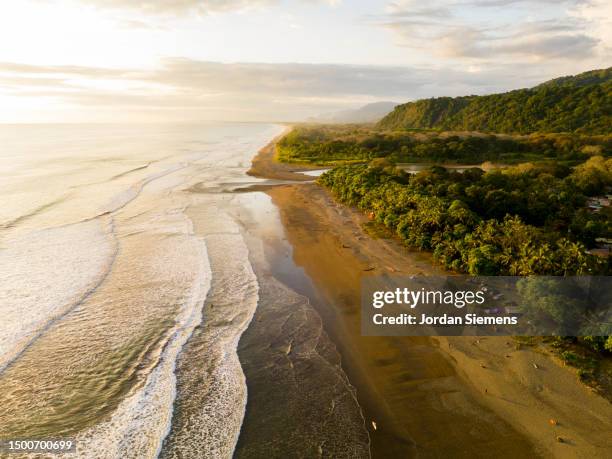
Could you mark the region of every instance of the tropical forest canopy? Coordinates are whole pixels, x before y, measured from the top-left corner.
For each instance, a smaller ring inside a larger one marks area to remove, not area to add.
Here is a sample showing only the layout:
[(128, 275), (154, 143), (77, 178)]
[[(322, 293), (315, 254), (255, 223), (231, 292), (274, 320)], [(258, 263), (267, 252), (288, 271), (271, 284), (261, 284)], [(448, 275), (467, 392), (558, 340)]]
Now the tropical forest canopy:
[(340, 201), (371, 213), (372, 218), (390, 229), (409, 246), (433, 251), (436, 258), (447, 268), (476, 275), (584, 274), (607, 271), (607, 262), (587, 254), (585, 249), (594, 245), (596, 236), (611, 234), (611, 217), (606, 213), (590, 213), (585, 207), (587, 197), (612, 183), (612, 159), (594, 157), (573, 170), (563, 166), (525, 164), (487, 172), (474, 168), (462, 173), (435, 166), (416, 175), (409, 175), (384, 160), (375, 160), (369, 165), (339, 166), (321, 176), (320, 183), (329, 188)]
[(386, 158), (392, 162), (436, 162), (478, 164), (487, 161), (502, 163), (513, 163), (529, 160), (558, 160), (577, 163), (582, 162), (594, 155), (609, 156), (612, 152), (612, 135), (550, 134), (534, 134), (523, 136), (516, 136), (458, 132), (414, 131), (383, 131), (362, 125), (304, 125), (296, 127), (277, 143), (277, 158), (283, 162), (321, 165), (325, 166), (364, 162), (377, 158)]
[[(318, 182), (330, 189), (338, 200), (367, 212), (372, 219), (388, 228), (407, 246), (431, 251), (438, 262), (448, 269), (475, 275), (508, 275), (525, 276), (539, 274), (562, 276), (591, 274), (608, 275), (611, 270), (612, 257), (603, 258), (591, 255), (588, 248), (595, 246), (597, 237), (612, 238), (612, 209), (608, 207), (597, 213), (591, 212), (586, 207), (588, 197), (612, 186), (612, 159), (595, 156), (572, 169), (555, 162), (544, 164), (525, 163), (512, 167), (485, 172), (475, 167), (462, 173), (437, 166), (411, 176), (384, 159), (375, 159), (368, 165), (363, 164), (339, 166), (322, 175)], [(558, 302), (555, 295), (549, 295), (550, 299), (537, 314), (543, 320), (552, 320), (558, 324), (558, 333), (562, 335), (576, 319), (584, 322), (582, 343), (597, 351), (612, 351), (611, 329), (589, 328), (588, 312)], [(539, 278), (526, 278), (528, 286), (539, 283)]]
[(612, 68), (590, 71), (575, 76), (558, 78), (529, 89), (522, 89), (504, 93), (481, 96), (443, 97), (424, 99), (400, 105), (378, 123), (378, 128), (386, 130), (426, 129), (455, 130), (526, 134), (536, 132), (561, 133), (610, 134), (612, 127)]
[[(603, 206), (596, 212), (589, 208), (589, 199), (599, 200), (612, 193), (612, 95), (611, 68), (555, 79), (534, 88), (487, 96), (447, 97), (417, 101), (399, 106), (376, 125), (298, 125), (277, 143), (277, 159), (284, 162), (335, 167), (321, 176), (318, 182), (330, 190), (338, 200), (366, 211), (374, 221), (388, 228), (407, 246), (430, 251), (438, 262), (448, 269), (475, 275), (533, 275), (610, 274), (612, 258), (592, 255), (591, 249), (599, 246), (602, 239), (612, 239), (612, 206)], [(480, 164), (488, 161), (494, 163), (488, 172), (476, 167), (459, 172), (435, 165), (415, 175), (408, 174), (397, 165), (406, 162)], [(585, 311), (558, 306), (554, 301), (543, 304), (541, 313), (550, 319), (559, 319), (559, 333), (563, 335), (565, 317), (585, 317)], [(595, 330), (582, 340), (595, 350), (612, 349), (609, 331)]]

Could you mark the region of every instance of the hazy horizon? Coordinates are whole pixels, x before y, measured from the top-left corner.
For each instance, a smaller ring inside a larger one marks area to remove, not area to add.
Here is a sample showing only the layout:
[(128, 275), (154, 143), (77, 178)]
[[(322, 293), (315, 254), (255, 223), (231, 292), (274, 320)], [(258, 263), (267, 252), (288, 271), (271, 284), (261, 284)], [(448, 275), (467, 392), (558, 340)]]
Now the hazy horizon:
[(290, 122), (383, 100), (401, 103), (425, 97), (494, 93), (531, 86), (549, 79), (612, 65), (610, 39), (612, 4), (601, 0), (488, 0), (432, 1), (425, 7), (413, 0), (379, 2), (334, 0), (144, 0), (137, 3), (124, 0), (26, 0), (0, 7), (0, 39), (13, 45), (0, 51), (0, 123), (62, 123), (244, 121)]

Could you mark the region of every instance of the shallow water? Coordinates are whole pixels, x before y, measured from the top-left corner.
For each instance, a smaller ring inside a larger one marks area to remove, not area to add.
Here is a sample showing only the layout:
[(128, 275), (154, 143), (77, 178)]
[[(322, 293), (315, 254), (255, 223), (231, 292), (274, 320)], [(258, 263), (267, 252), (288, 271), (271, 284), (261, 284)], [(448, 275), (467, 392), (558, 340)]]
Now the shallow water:
[[(263, 182), (245, 174), (255, 153), (283, 129), (276, 125), (211, 123), (199, 125), (151, 126), (76, 125), (36, 126), (0, 126), (0, 312), (0, 439), (47, 438), (76, 438), (78, 458), (256, 457), (274, 443), (282, 454), (369, 457), (369, 440), (355, 392), (342, 370), (336, 349), (323, 331), (320, 318), (305, 298), (270, 276), (270, 263), (263, 254), (264, 245), (284, 252), (273, 258), (287, 270), (295, 270), (276, 209), (264, 193), (233, 193), (237, 189)], [(251, 333), (238, 354), (242, 335), (248, 328)], [(275, 330), (279, 322), (293, 325)], [(294, 348), (286, 354), (283, 342)]]
[[(225, 359), (209, 362), (210, 378), (200, 384), (209, 386), (213, 395), (207, 408), (213, 414), (196, 427), (199, 435), (189, 435), (200, 448), (223, 446), (217, 457), (230, 456), (241, 424), (246, 396), (244, 380), (235, 349), (257, 303), (257, 285), (238, 226), (222, 205), (224, 183), (253, 182), (244, 174), (254, 153), (282, 129), (280, 125), (220, 124), (163, 126), (66, 125), (0, 127), (0, 277), (0, 438), (77, 437), (79, 457), (155, 457), (161, 450), (162, 442), (172, 426), (173, 404), (177, 394), (175, 366), (182, 349), (196, 327), (202, 323), (211, 331), (197, 365), (211, 355), (224, 355)], [(216, 328), (214, 316), (202, 318), (202, 308), (211, 284), (242, 319)], [(215, 192), (207, 206), (206, 230), (197, 234), (186, 209), (193, 203), (188, 189), (196, 183)], [(222, 430), (212, 442), (207, 438), (211, 430)], [(219, 416), (224, 416), (229, 422), (219, 425)]]
[(268, 194), (250, 193), (235, 196), (237, 217), (248, 231), (245, 235), (250, 254), (250, 258), (259, 282), (259, 303), (251, 324), (240, 341), (239, 352), (249, 392), (249, 396), (245, 419), (234, 458), (299, 457), (370, 458), (370, 438), (356, 391), (344, 371), (338, 350), (328, 334), (313, 302), (319, 299), (318, 291), (303, 269), (295, 264), (292, 247), (286, 237), (279, 213)]

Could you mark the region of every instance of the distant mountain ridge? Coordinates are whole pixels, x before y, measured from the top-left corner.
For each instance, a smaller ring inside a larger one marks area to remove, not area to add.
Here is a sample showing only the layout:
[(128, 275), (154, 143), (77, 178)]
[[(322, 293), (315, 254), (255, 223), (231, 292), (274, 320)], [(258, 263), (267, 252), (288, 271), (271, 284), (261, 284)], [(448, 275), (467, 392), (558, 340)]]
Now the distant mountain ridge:
[(344, 110), (317, 116), (309, 119), (309, 121), (331, 123), (374, 123), (380, 120), (394, 109), (399, 104), (395, 102), (385, 101), (371, 103), (356, 109)]
[(522, 89), (504, 93), (480, 96), (444, 97), (424, 99), (399, 105), (378, 123), (378, 128), (391, 130), (420, 129), (463, 130), (472, 131), (527, 134), (534, 132), (570, 132), (594, 134), (612, 134), (612, 67), (554, 79), (529, 89)]

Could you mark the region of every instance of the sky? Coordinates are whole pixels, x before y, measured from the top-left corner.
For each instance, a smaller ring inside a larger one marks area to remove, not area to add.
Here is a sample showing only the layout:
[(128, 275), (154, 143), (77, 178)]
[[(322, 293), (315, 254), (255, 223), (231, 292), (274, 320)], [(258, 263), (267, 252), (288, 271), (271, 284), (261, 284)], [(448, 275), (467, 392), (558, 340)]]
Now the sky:
[(293, 121), (384, 100), (402, 102), (428, 97), (491, 93), (532, 86), (548, 79), (612, 65), (612, 1), (606, 0), (403, 0), (388, 1), (344, 0), (5, 0), (0, 5), (0, 123), (67, 122), (190, 122), (211, 120), (246, 121)]

